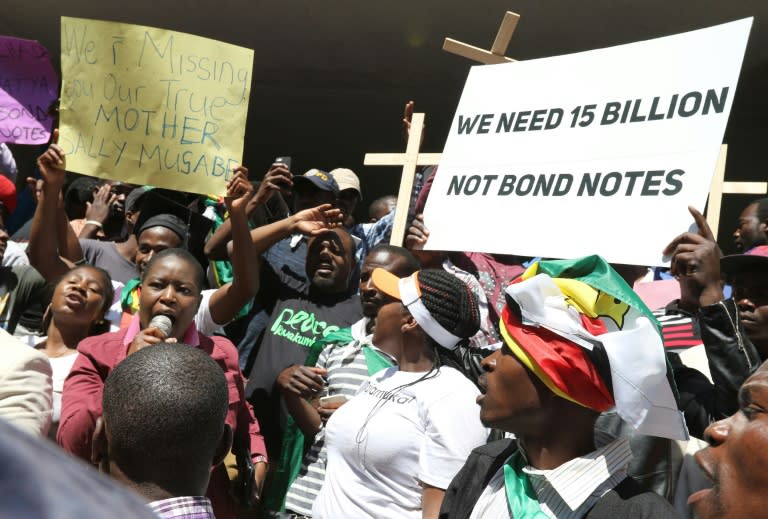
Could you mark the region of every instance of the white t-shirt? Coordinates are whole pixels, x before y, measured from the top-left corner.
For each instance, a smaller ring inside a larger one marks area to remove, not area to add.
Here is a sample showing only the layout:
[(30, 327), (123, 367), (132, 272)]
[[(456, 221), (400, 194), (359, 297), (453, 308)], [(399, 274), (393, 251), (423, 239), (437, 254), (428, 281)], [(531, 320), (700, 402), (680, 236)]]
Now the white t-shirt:
[(60, 421), (61, 405), (64, 382), (72, 368), (75, 361), (80, 353), (73, 354), (60, 357), (49, 358), (52, 370), (53, 409), (53, 414), (52, 421), (56, 424)]
[(326, 441), (328, 460), (325, 482), (312, 510), (313, 519), (334, 519), (371, 517), (378, 518), (421, 518), (422, 483), (445, 489), (464, 463), (472, 449), (486, 442), (488, 432), (479, 421), (479, 410), (475, 400), (479, 393), (476, 387), (458, 371), (442, 366), (435, 376), (420, 380), (426, 373), (403, 372), (394, 367), (378, 373), (362, 384), (356, 396), (336, 411), (326, 426)]

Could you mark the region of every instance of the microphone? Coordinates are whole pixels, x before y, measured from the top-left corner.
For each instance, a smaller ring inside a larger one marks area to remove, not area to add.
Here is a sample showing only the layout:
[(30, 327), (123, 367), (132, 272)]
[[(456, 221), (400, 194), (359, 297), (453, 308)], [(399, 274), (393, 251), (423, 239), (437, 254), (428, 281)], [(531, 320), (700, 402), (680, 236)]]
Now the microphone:
[(166, 338), (170, 335), (173, 324), (173, 320), (169, 316), (161, 314), (153, 316), (151, 320), (148, 325), (148, 328), (154, 327), (159, 329), (165, 336)]

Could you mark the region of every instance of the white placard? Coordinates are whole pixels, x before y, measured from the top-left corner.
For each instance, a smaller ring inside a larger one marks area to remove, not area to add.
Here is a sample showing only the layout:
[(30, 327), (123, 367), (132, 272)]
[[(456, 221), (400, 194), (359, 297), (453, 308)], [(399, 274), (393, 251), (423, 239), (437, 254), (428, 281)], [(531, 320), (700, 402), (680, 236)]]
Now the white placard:
[(734, 95), (753, 18), (749, 18), (702, 30), (577, 54), (505, 64), (472, 67), (468, 77), (425, 210), (425, 222), (430, 231), (428, 249), (488, 252), (562, 258), (599, 254), (612, 262), (648, 265), (662, 265), (661, 249), (677, 234), (688, 229), (692, 221), (686, 206), (704, 207)]

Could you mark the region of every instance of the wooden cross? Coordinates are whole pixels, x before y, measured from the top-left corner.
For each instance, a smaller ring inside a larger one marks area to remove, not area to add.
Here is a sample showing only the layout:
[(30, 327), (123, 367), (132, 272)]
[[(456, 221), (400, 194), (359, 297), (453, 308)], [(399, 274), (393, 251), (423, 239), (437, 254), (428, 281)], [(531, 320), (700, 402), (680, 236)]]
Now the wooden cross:
[(439, 165), (441, 154), (437, 153), (419, 153), (424, 125), (425, 113), (413, 113), (411, 121), (408, 141), (405, 153), (383, 153), (379, 154), (367, 153), (364, 159), (364, 166), (402, 166), (403, 168), (398, 195), (395, 216), (390, 241), (391, 245), (402, 246), (404, 240), (412, 189), (417, 166)]
[(490, 51), (477, 47), (449, 38), (445, 38), (443, 48), (446, 51), (485, 64), (496, 64), (510, 62), (514, 62), (515, 60), (505, 56), (512, 36), (517, 26), (520, 16), (516, 13), (508, 11), (505, 14), (496, 37)]
[(718, 233), (722, 198), (724, 194), (746, 194), (765, 195), (768, 191), (768, 182), (727, 182), (724, 180), (727, 151), (727, 145), (722, 145), (716, 166), (715, 173), (712, 180), (708, 201), (707, 215), (706, 218), (716, 240), (718, 237)]

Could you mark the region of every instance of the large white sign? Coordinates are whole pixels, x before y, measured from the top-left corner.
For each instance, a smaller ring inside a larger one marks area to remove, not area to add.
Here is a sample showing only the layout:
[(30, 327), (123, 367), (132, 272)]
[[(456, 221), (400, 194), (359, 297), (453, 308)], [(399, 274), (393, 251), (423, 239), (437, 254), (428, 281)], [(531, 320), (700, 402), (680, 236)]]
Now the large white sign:
[(687, 205), (703, 209), (728, 118), (752, 22), (750, 18), (706, 29), (647, 41), (559, 57), (497, 65), (475, 66), (470, 71), (425, 210), (425, 222), (430, 231), (428, 249), (473, 251), (565, 258), (598, 253), (613, 262), (647, 265), (663, 265), (661, 251), (665, 244), (692, 224)]

